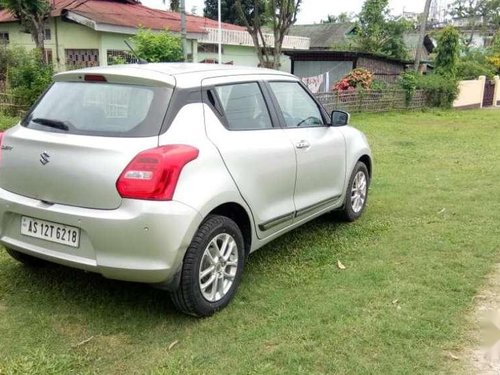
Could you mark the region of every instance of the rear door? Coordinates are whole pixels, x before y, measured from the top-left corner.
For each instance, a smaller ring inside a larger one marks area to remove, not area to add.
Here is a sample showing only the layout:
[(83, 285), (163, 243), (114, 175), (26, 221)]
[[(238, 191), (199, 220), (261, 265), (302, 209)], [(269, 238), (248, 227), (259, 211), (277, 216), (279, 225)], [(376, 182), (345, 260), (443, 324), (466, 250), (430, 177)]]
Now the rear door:
[(293, 199), (296, 171), (296, 162), (294, 148), (280, 127), (275, 113), (269, 110), (264, 97), (261, 84), (257, 76), (243, 76), (234, 78), (228, 85), (228, 78), (207, 79), (202, 82), (209, 101), (205, 115), (207, 134), (210, 140), (216, 145), (227, 167), (241, 194), (251, 209), (254, 217), (258, 236), (262, 238), (278, 231), (292, 222), (295, 210)]
[(116, 84), (100, 81), (96, 82), (56, 82), (38, 104), (19, 125), (6, 132), (2, 142), (2, 153), (0, 161), (0, 187), (11, 192), (50, 203), (56, 203), (90, 208), (111, 209), (118, 207), (122, 202), (115, 185), (122, 171), (138, 152), (158, 146), (158, 136), (172, 90), (165, 87), (151, 87), (139, 85)]
[(342, 194), (346, 174), (345, 157), (346, 149), (345, 140), (341, 132), (336, 128), (328, 125), (326, 117), (318, 105), (304, 88), (297, 81), (270, 81), (269, 87), (275, 98), (276, 105), (279, 109), (282, 116), (282, 125), (296, 152), (297, 164), (297, 177), (294, 194), (297, 219), (308, 215), (338, 202)]

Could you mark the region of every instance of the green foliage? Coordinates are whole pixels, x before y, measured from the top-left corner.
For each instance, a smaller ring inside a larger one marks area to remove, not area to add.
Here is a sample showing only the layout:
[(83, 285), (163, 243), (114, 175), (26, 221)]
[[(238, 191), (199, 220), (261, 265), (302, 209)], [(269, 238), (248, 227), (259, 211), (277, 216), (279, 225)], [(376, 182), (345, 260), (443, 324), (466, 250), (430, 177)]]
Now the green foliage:
[(11, 57), (16, 63), (9, 67), (7, 73), (8, 89), (8, 93), (15, 97), (17, 105), (27, 106), (31, 106), (44, 91), (45, 91), (52, 81), (53, 71), (52, 65), (45, 64), (42, 60), (40, 55), (39, 50), (26, 51), (24, 48), (18, 47), (10, 51)]
[(12, 52), (12, 49), (8, 48), (4, 45), (0, 46), (0, 81), (5, 82), (7, 78), (7, 74), (8, 68), (16, 63), (15, 60), (14, 56)]
[(410, 102), (414, 94), (417, 87), (418, 75), (418, 73), (414, 71), (409, 71), (402, 73), (399, 80), (399, 84), (404, 91), (405, 89), (406, 95), (405, 93), (406, 104), (408, 105)]
[(460, 35), (457, 29), (451, 26), (447, 26), (438, 34), (437, 41), (435, 67), (436, 73), (447, 77), (456, 78), (457, 66), (459, 60), (460, 48)]
[(471, 60), (460, 60), (457, 65), (457, 78), (460, 80), (469, 80), (476, 79), (480, 76), (485, 76), (490, 79), (495, 75), (495, 69), (491, 65), (487, 64), (483, 64), (477, 61)]
[[(236, 0), (221, 0), (221, 21), (242, 26), (245, 26), (245, 22), (240, 16), (236, 8)], [(241, 0), (243, 11), (245, 15), (248, 19), (253, 19), (255, 14), (255, 9), (258, 8), (260, 21), (262, 23), (269, 21), (268, 16), (265, 11), (266, 7), (266, 3), (265, 0)], [(205, 0), (204, 16), (211, 19), (216, 20), (218, 19), (218, 0)]]
[(387, 90), (389, 87), (388, 83), (384, 81), (380, 80), (373, 80), (372, 84), (371, 85), (371, 90), (380, 91)]
[(496, 73), (500, 75), (500, 28), (496, 33), (496, 35), (494, 36), (492, 45), (488, 48), (487, 53), (486, 59), (489, 64), (494, 68)]
[(179, 12), (180, 10), (180, 1), (178, 0), (170, 0), (170, 10), (175, 12)]
[(131, 38), (131, 40), (139, 57), (149, 62), (175, 62), (183, 60), (183, 52), (180, 38), (171, 34), (171, 33), (166, 30), (159, 32), (154, 32), (149, 29), (139, 29), (137, 34)]
[(118, 65), (127, 64), (127, 61), (125, 57), (121, 56), (111, 56), (110, 59), (110, 65)]
[(400, 87), (406, 91), (406, 100), (408, 105), (416, 90), (419, 89), (424, 90), (427, 98), (428, 105), (432, 107), (447, 108), (451, 108), (451, 107), (459, 92), (458, 88), (458, 84), (456, 80), (449, 77), (436, 74), (421, 75), (413, 71), (407, 71), (400, 76), (399, 83)]
[(379, 54), (394, 58), (403, 60), (408, 58), (408, 51), (404, 42), (403, 36), (412, 26), (410, 22), (403, 20), (398, 20), (390, 17), (388, 5), (388, 0), (366, 0), (359, 15), (358, 29), (358, 33), (355, 38), (357, 49), (364, 52)]
[(458, 82), (454, 79), (450, 77), (437, 74), (429, 74), (427, 75), (417, 75), (416, 85), (416, 89), (423, 89), (426, 94), (429, 106), (443, 108), (451, 108), (454, 100), (457, 98), (459, 91), (458, 86)]
[(476, 79), (482, 75), (492, 78), (495, 74), (496, 70), (494, 66), (488, 59), (489, 55), (485, 51), (476, 49), (472, 50), (469, 49), (460, 59), (457, 65), (457, 79), (461, 80)]

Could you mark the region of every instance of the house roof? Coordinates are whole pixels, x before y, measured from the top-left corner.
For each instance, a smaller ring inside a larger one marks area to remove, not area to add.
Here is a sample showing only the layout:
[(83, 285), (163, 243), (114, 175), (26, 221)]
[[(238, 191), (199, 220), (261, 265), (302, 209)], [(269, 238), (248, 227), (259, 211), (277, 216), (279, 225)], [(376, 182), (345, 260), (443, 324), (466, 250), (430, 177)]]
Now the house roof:
[[(140, 26), (156, 30), (161, 30), (166, 28), (174, 32), (180, 32), (180, 13), (173, 12), (154, 9), (141, 5), (139, 1), (133, 0), (52, 0), (53, 5), (53, 9), (51, 13), (51, 17), (65, 16), (68, 14), (73, 14), (90, 20), (97, 24), (125, 27), (136, 28)], [(186, 15), (186, 28), (188, 33), (204, 33), (206, 27), (217, 27), (217, 21), (202, 17)], [(0, 23), (17, 21), (15, 16), (7, 10), (2, 10), (0, 13)], [(243, 27), (226, 23), (222, 23), (222, 29), (229, 30), (246, 31)]]
[[(350, 45), (353, 41), (348, 37), (355, 31), (356, 25), (355, 23), (324, 23), (322, 24), (300, 25), (295, 25), (290, 28), (289, 35), (301, 36), (310, 38), (310, 48), (318, 50), (325, 49), (331, 49), (336, 46), (342, 48)], [(404, 42), (409, 51), (409, 55), (414, 58), (416, 54), (416, 48), (419, 36), (418, 33), (406, 33), (404, 36)], [(431, 38), (426, 34), (424, 41), (424, 45), (428, 52), (432, 52), (434, 48), (434, 44)]]
[(364, 57), (377, 60), (391, 62), (397, 64), (407, 65), (413, 62), (410, 60), (402, 60), (377, 54), (363, 52), (330, 50), (322, 49), (318, 49), (316, 50), (303, 50), (285, 51), (284, 54), (290, 56), (292, 60), (297, 61), (352, 61), (360, 57)]
[(348, 36), (357, 26), (353, 23), (324, 23), (322, 24), (298, 25), (294, 25), (290, 27), (289, 35), (306, 37), (310, 37), (310, 49), (329, 49), (335, 45), (339, 46), (346, 45), (350, 43)]

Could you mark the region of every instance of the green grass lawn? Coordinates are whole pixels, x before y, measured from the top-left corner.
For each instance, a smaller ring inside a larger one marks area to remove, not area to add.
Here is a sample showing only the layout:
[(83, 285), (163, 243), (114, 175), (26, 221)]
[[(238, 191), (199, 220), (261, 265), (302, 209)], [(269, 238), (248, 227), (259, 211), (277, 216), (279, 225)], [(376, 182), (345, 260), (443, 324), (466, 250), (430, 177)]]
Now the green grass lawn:
[[(468, 343), (473, 298), (500, 255), (500, 110), (454, 112), (417, 112), (363, 115), (355, 115), (352, 122), (366, 133), (372, 145), (375, 163), (368, 210), (361, 220), (352, 224), (339, 224), (325, 216), (275, 241), (251, 256), (236, 298), (227, 309), (210, 318), (200, 320), (176, 314), (166, 293), (139, 285), (106, 280), (100, 276), (60, 267), (32, 270), (25, 268), (0, 251), (0, 373), (9, 373), (189, 374), (407, 374), (467, 372), (465, 360), (453, 360), (448, 353), (459, 353)], [(348, 268), (341, 270), (336, 267), (338, 259)]]

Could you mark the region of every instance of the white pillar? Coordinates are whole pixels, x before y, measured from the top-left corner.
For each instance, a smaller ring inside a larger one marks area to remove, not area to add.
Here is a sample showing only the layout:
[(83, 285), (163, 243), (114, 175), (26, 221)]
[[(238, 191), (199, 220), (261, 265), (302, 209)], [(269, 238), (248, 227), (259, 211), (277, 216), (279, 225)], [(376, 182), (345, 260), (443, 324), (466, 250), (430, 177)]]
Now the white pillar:
[(481, 82), (481, 87), (479, 91), (479, 96), (478, 100), (480, 104), (480, 108), (484, 107), (483, 106), (484, 90), (485, 90), (486, 76), (479, 76), (478, 80)]
[(494, 79), (495, 86), (494, 91), (493, 102), (493, 106), (498, 107), (500, 107), (500, 78), (499, 76), (495, 76)]

